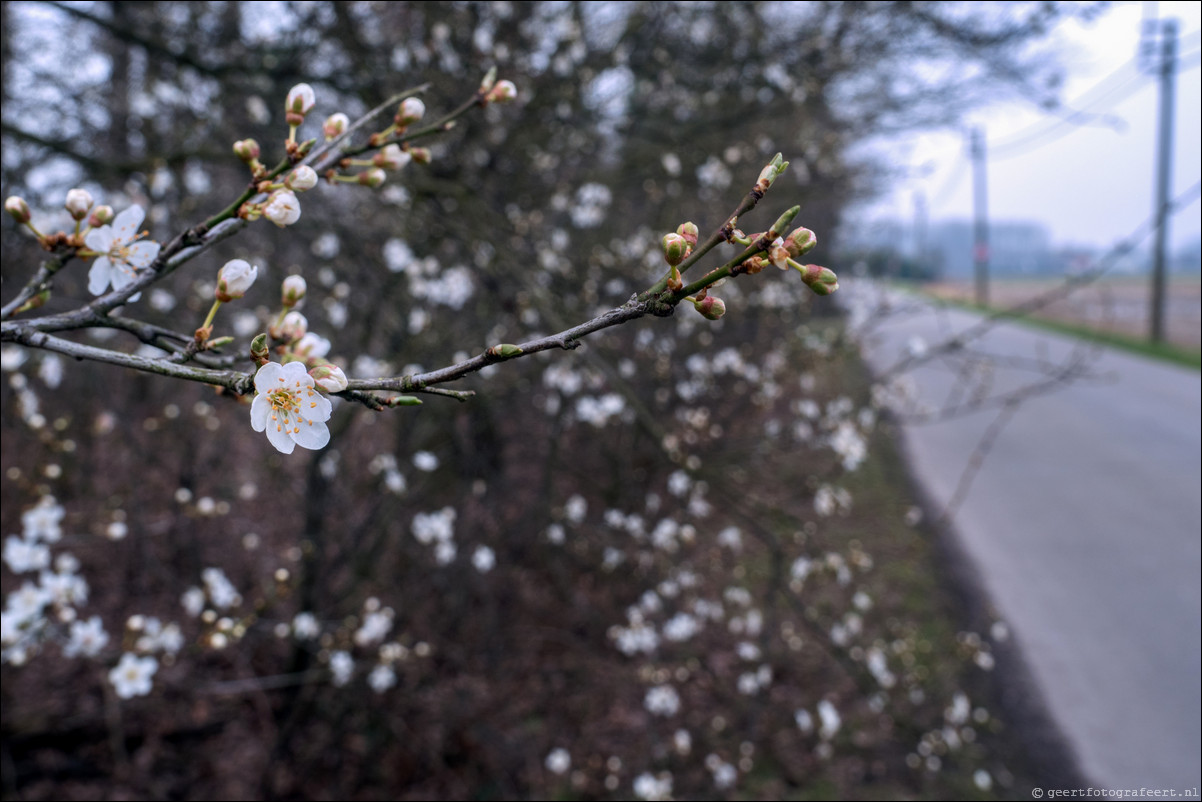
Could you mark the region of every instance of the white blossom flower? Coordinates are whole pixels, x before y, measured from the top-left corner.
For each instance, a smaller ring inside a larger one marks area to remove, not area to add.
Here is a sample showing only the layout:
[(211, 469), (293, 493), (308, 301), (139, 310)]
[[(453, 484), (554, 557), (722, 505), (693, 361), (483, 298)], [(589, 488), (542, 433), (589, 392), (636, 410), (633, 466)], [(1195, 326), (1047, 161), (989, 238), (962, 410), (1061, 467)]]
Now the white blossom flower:
[(679, 693), (670, 685), (660, 685), (649, 688), (645, 696), (644, 707), (654, 715), (671, 716), (678, 712), (680, 705)]
[(83, 219), (88, 213), (94, 202), (92, 196), (84, 189), (75, 188), (68, 191), (66, 196), (65, 207), (73, 218), (78, 221)]
[(3, 560), (13, 572), (17, 574), (44, 569), (50, 564), (50, 555), (49, 548), (43, 544), (13, 535), (6, 538), (3, 550)]
[(332, 406), (329, 400), (317, 392), (313, 378), (306, 373), (303, 365), (297, 361), (283, 365), (269, 361), (259, 369), (254, 380), (256, 395), (251, 408), (251, 419), (253, 430), (261, 432), (266, 430), (269, 441), (279, 451), (286, 454), (292, 453), (296, 445), (309, 449), (320, 449), (329, 443), (330, 434), (325, 422), (330, 418)]
[(841, 726), (841, 718), (838, 712), (832, 703), (827, 700), (822, 700), (817, 704), (817, 709), (821, 722), (821, 726), (819, 732), (822, 738), (828, 740), (834, 736), (839, 730)]
[(292, 87), (288, 93), (285, 106), (287, 112), (305, 116), (314, 106), (316, 101), (314, 89), (308, 83), (301, 83)]
[(488, 573), (495, 565), (495, 553), (490, 547), (483, 545), (479, 545), (475, 550), (472, 557), (473, 566), (481, 573)]
[(293, 224), (299, 219), (301, 212), (299, 201), (294, 193), (288, 189), (280, 189), (271, 194), (263, 207), (262, 214), (279, 227), (285, 227)]
[(114, 218), (113, 224), (94, 229), (85, 235), (85, 244), (89, 250), (99, 253), (89, 271), (88, 291), (95, 295), (101, 295), (111, 283), (114, 290), (120, 291), (133, 283), (136, 277), (136, 270), (148, 267), (158, 255), (161, 245), (151, 240), (138, 241), (141, 235), (137, 232), (145, 217), (145, 211), (135, 204)]
[(54, 543), (61, 539), (62, 532), (60, 523), (64, 515), (64, 508), (51, 496), (43, 496), (35, 506), (23, 512), (21, 517), (24, 536), (30, 541), (43, 540), (48, 543)]
[(127, 651), (122, 656), (117, 666), (109, 672), (109, 678), (118, 696), (123, 699), (146, 695), (150, 693), (152, 686), (152, 678), (158, 667), (157, 659), (148, 656), (141, 658)]
[(296, 638), (302, 640), (307, 640), (316, 638), (320, 633), (320, 626), (315, 616), (309, 612), (299, 612), (293, 617), (292, 627), (293, 633)]
[(396, 115), (401, 125), (408, 125), (419, 120), (424, 116), (426, 109), (424, 102), (420, 98), (412, 97), (404, 100), (401, 104), (397, 115)]
[(298, 356), (306, 360), (322, 359), (327, 356), (331, 348), (331, 344), (329, 340), (313, 332), (306, 332), (299, 340), (293, 348), (293, 352)]
[(317, 174), (313, 168), (306, 165), (300, 165), (293, 170), (284, 181), (287, 188), (296, 192), (302, 192), (311, 189), (317, 185), (319, 179)]
[(360, 646), (366, 646), (383, 640), (391, 629), (393, 620), (394, 612), (391, 608), (386, 608), (367, 613), (360, 628), (354, 634), (354, 642)]
[(350, 680), (354, 670), (354, 660), (348, 652), (340, 650), (332, 653), (329, 662), (333, 684), (338, 687), (345, 686)]
[(197, 617), (204, 611), (206, 599), (205, 593), (200, 587), (192, 586), (187, 589), (181, 596), (181, 604), (187, 613), (192, 617)]
[(215, 608), (223, 610), (241, 603), (240, 595), (221, 569), (213, 566), (202, 570), (202, 577), (209, 597)]
[(584, 519), (587, 513), (587, 502), (580, 494), (576, 494), (569, 498), (565, 505), (564, 513), (568, 520), (575, 524), (581, 523)]
[(75, 621), (71, 624), (69, 641), (63, 648), (64, 655), (68, 657), (82, 656), (89, 657), (94, 657), (109, 643), (109, 636), (105, 631), (100, 616), (93, 616), (86, 621)]
[(394, 669), (390, 666), (382, 664), (375, 667), (369, 674), (368, 679), (369, 686), (377, 693), (382, 693), (396, 685), (397, 679)]
[(645, 771), (635, 779), (633, 785), (634, 794), (641, 799), (648, 800), (665, 800), (671, 797), (673, 782), (671, 774), (664, 772), (658, 777)]
[(395, 170), (403, 168), (411, 161), (412, 157), (408, 151), (401, 150), (399, 146), (395, 144), (389, 144), (380, 150), (373, 159), (373, 163), (378, 167)]
[(545, 765), (548, 771), (554, 774), (561, 775), (567, 772), (571, 765), (571, 760), (570, 753), (565, 749), (561, 747), (552, 750), (545, 758)]
[(224, 303), (243, 297), (256, 280), (258, 268), (241, 259), (235, 259), (227, 262), (219, 271), (215, 294), (216, 298)]

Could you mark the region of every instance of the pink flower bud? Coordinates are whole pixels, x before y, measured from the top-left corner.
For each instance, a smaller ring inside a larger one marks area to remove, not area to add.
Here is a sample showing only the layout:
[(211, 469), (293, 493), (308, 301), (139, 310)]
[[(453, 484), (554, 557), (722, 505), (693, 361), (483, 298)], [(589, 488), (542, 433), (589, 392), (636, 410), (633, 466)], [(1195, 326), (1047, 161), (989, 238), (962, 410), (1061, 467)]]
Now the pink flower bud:
[(691, 247), (696, 247), (698, 241), (699, 233), (698, 227), (693, 222), (687, 222), (680, 225), (676, 232), (686, 240)]
[(349, 125), (349, 119), (347, 115), (343, 113), (336, 113), (329, 116), (323, 124), (323, 132), (324, 136), (327, 141), (335, 139), (343, 133)]
[(97, 228), (111, 223), (114, 217), (114, 211), (111, 206), (105, 205), (93, 207), (87, 223), (92, 227)]
[(341, 368), (330, 363), (312, 368), (308, 374), (313, 378), (317, 386), (329, 393), (337, 393), (346, 390), (348, 386), (348, 380)]
[(702, 316), (710, 320), (716, 320), (720, 318), (725, 314), (726, 310), (725, 304), (721, 299), (709, 295), (698, 301), (693, 301), (694, 307)]
[(313, 188), (318, 182), (318, 177), (315, 171), (310, 167), (306, 165), (302, 165), (295, 168), (289, 175), (285, 181), (286, 187), (296, 192), (302, 192)]
[(837, 275), (830, 269), (813, 264), (803, 266), (801, 271), (803, 282), (815, 293), (822, 296), (830, 295), (838, 289)]
[(676, 266), (683, 262), (690, 250), (689, 244), (685, 238), (679, 234), (671, 233), (664, 236), (662, 242), (662, 247), (665, 259), (670, 266)]
[(65, 207), (68, 211), (74, 220), (79, 221), (85, 218), (93, 205), (93, 198), (86, 190), (76, 188), (68, 191), (66, 198)]
[(301, 212), (299, 202), (295, 194), (290, 189), (281, 189), (273, 192), (264, 205), (262, 212), (264, 216), (281, 228), (293, 224), (299, 219)]
[(256, 140), (248, 138), (234, 143), (233, 150), (240, 160), (248, 164), (252, 162), (258, 158), (260, 154), (260, 147)]
[(425, 113), (425, 104), (421, 99), (414, 97), (410, 97), (405, 99), (401, 104), (395, 117), (395, 123), (401, 127), (407, 126), (422, 119)]
[(377, 167), (373, 167), (359, 174), (357, 178), (359, 184), (373, 188), (379, 187), (386, 179), (386, 173), (381, 169)]
[(409, 153), (401, 149), (396, 143), (387, 145), (378, 152), (373, 158), (373, 164), (379, 168), (395, 170), (403, 167), (409, 163), (412, 157)]
[(792, 231), (785, 240), (785, 246), (788, 251), (790, 256), (797, 259), (804, 255), (814, 248), (817, 244), (816, 236), (813, 231), (803, 227)]
[(25, 200), (18, 196), (9, 196), (5, 202), (5, 210), (20, 224), (25, 224), (29, 222), (31, 218), (31, 212)]
[(215, 294), (216, 299), (224, 303), (243, 297), (257, 278), (257, 266), (253, 266), (244, 260), (236, 259), (228, 262), (220, 269)]
[(430, 163), (432, 158), (431, 152), (428, 148), (422, 147), (412, 147), (408, 152), (414, 163), (425, 165)]
[(299, 275), (290, 275), (283, 281), (281, 293), (283, 306), (290, 309), (303, 299), (307, 290), (307, 285), (305, 279)]
[(300, 125), (307, 114), (315, 105), (315, 93), (311, 86), (306, 83), (302, 83), (294, 86), (288, 93), (285, 106), (286, 114), (286, 120), (290, 126)]
[(505, 103), (510, 102), (516, 99), (517, 93), (515, 85), (510, 80), (503, 80), (496, 83), (486, 97), (487, 102), (500, 103)]

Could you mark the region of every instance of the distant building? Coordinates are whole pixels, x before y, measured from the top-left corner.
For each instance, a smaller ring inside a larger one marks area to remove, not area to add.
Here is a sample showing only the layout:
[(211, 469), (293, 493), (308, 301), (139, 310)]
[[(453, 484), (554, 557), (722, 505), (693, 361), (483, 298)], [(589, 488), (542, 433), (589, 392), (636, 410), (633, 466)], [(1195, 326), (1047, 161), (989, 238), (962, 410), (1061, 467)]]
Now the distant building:
[[(913, 225), (893, 219), (878, 219), (865, 222), (845, 221), (839, 230), (838, 249), (842, 255), (862, 261), (876, 273), (901, 277), (937, 277), (965, 281), (973, 276), (973, 225), (969, 220), (946, 220), (932, 223), (922, 236), (918, 236)], [(1053, 245), (1049, 229), (1041, 223), (1024, 221), (993, 221), (989, 228), (989, 268), (991, 276), (1050, 276), (1071, 275), (1094, 269), (1110, 249), (1066, 244)], [(1146, 244), (1127, 253), (1113, 255), (1108, 259), (1107, 272), (1114, 274), (1140, 274), (1150, 271), (1151, 255)], [(1202, 239), (1196, 238), (1169, 255), (1169, 270), (1174, 273), (1198, 274), (1202, 268)]]
[[(996, 221), (989, 225), (989, 268), (992, 275), (1042, 275), (1063, 273), (1065, 266), (1053, 255), (1050, 231), (1040, 223), (1016, 221)], [(932, 224), (928, 238), (929, 259), (941, 264), (943, 276), (949, 278), (967, 278), (973, 274), (973, 226), (969, 220), (954, 220)]]

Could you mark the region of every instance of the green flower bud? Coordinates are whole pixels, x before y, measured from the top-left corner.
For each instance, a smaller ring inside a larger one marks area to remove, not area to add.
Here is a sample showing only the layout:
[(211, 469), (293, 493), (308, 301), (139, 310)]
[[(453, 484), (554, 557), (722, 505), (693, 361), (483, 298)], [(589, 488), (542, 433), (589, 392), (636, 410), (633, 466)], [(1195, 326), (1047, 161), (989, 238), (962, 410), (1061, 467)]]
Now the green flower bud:
[(838, 289), (837, 275), (830, 269), (814, 264), (804, 265), (801, 269), (803, 281), (816, 294), (824, 296), (829, 295)]
[(267, 333), (261, 333), (252, 340), (250, 347), (250, 354), (253, 360), (260, 366), (269, 360), (268, 337)]
[(307, 285), (304, 278), (298, 275), (290, 275), (282, 282), (282, 305), (286, 308), (290, 309), (303, 299), (307, 290)]
[(664, 236), (662, 242), (662, 247), (665, 259), (669, 265), (675, 267), (682, 263), (691, 249), (689, 243), (682, 234), (671, 233)]
[(487, 352), (490, 356), (505, 358), (509, 358), (518, 356), (525, 352), (515, 344), (500, 344), (489, 348)]
[(88, 222), (91, 227), (99, 227), (110, 224), (114, 217), (114, 211), (112, 207), (107, 205), (101, 205), (93, 208), (89, 217)]
[(383, 184), (386, 179), (386, 174), (382, 168), (374, 167), (358, 174), (357, 179), (360, 185), (376, 188)]
[(708, 295), (704, 298), (699, 300), (693, 300), (694, 308), (704, 317), (710, 320), (716, 320), (722, 317), (726, 311), (725, 303), (720, 299), (713, 296)]
[(257, 160), (260, 154), (260, 147), (256, 140), (248, 138), (234, 143), (233, 148), (234, 152), (242, 162), (249, 164)]
[(686, 222), (679, 226), (676, 233), (681, 236), (687, 241), (691, 248), (697, 245), (699, 234), (699, 229), (693, 222)]
[(814, 248), (817, 244), (816, 236), (812, 230), (802, 227), (791, 232), (785, 240), (784, 244), (789, 253), (792, 258), (797, 259), (804, 255)]

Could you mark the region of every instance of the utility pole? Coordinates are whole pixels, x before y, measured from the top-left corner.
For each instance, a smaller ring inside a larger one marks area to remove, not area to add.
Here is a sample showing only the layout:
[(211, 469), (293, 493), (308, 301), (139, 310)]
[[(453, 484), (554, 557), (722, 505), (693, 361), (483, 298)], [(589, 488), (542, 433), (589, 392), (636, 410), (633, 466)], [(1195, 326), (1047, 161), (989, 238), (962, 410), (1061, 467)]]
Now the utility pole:
[(1167, 19), (1160, 22), (1161, 48), (1159, 70), (1159, 110), (1154, 217), (1156, 222), (1150, 316), (1150, 339), (1156, 343), (1164, 342), (1165, 333), (1166, 248), (1169, 222), (1168, 205), (1171, 192), (1171, 169), (1175, 91), (1174, 91), (1178, 29), (1176, 19)]
[(971, 132), (971, 141), (970, 150), (973, 163), (973, 186), (974, 232), (973, 256), (975, 285), (975, 303), (982, 308), (989, 305), (989, 255), (985, 141), (984, 130), (980, 127), (974, 127)]

